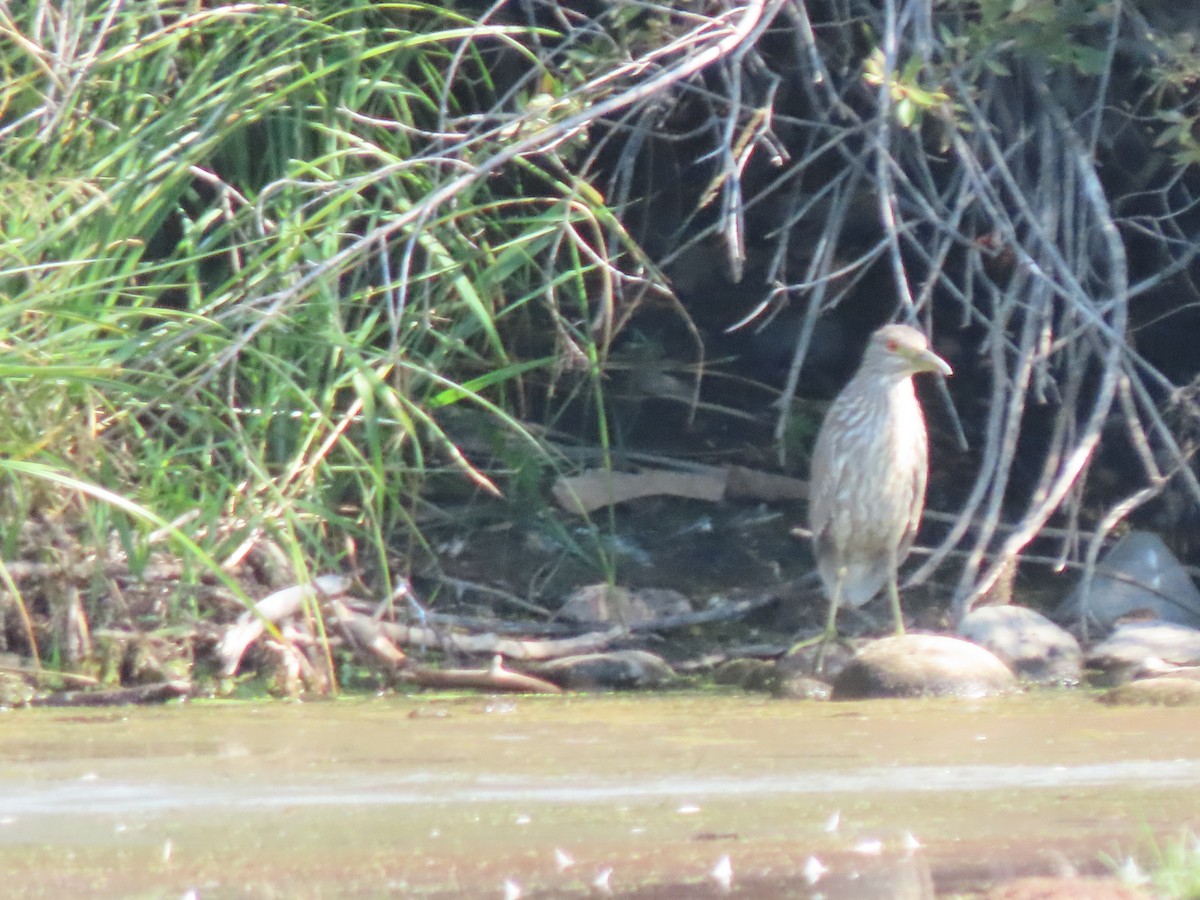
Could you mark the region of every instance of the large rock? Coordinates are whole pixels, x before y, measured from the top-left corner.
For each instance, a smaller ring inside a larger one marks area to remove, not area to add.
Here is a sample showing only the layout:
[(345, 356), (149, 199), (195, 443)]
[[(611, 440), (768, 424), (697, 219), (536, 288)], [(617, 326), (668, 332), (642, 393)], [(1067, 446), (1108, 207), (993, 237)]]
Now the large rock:
[(1133, 531), (1122, 537), (1098, 564), (1088, 596), (1081, 597), (1082, 584), (1071, 593), (1059, 611), (1062, 618), (1081, 619), (1086, 612), (1088, 620), (1106, 628), (1111, 627), (1117, 619), (1136, 611), (1164, 621), (1200, 627), (1200, 593), (1182, 566), (1159, 537), (1149, 532)]
[(1151, 672), (1160, 674), (1174, 667), (1200, 665), (1200, 630), (1175, 624), (1159, 622), (1135, 622), (1119, 626), (1109, 638), (1093, 647), (1087, 655), (1086, 666), (1099, 674), (1093, 681), (1100, 684), (1118, 684), (1138, 675)]
[(943, 635), (911, 634), (884, 638), (870, 643), (859, 652), (841, 672), (834, 681), (833, 700), (893, 697), (954, 696), (975, 698), (1005, 693), (1016, 688), (1016, 680), (1011, 670), (989, 650), (968, 641)]
[(1019, 606), (1002, 605), (980, 607), (967, 614), (959, 625), (958, 632), (960, 636), (989, 650), (1005, 663), (1022, 679), (1040, 684), (1077, 684), (1081, 677), (1083, 654), (1078, 642), (1071, 634), (1036, 611)]

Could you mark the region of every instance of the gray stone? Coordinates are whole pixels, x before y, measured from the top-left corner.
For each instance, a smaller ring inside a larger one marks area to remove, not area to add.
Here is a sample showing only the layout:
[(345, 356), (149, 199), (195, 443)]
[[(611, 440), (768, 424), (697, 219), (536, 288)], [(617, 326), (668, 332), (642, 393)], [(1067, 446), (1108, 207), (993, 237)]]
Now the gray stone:
[(1000, 605), (977, 608), (964, 617), (958, 628), (960, 636), (988, 649), (1010, 667), (1021, 679), (1040, 684), (1076, 684), (1081, 680), (1083, 654), (1078, 642), (1071, 634), (1036, 611), (1018, 606)]
[(1016, 680), (1011, 670), (989, 650), (968, 641), (943, 635), (911, 634), (884, 638), (865, 646), (836, 677), (832, 698), (836, 700), (894, 697), (953, 696), (974, 698), (997, 695), (1011, 691), (1016, 687)]
[(783, 699), (806, 700), (817, 700), (822, 701), (830, 699), (831, 693), (831, 686), (826, 682), (814, 677), (793, 672), (777, 678), (772, 691), (773, 695)]
[(1088, 596), (1081, 599), (1081, 583), (1068, 597), (1059, 611), (1063, 618), (1080, 619), (1085, 612), (1089, 620), (1105, 628), (1112, 626), (1117, 619), (1134, 612), (1147, 613), (1162, 621), (1200, 627), (1200, 592), (1161, 538), (1150, 532), (1133, 531), (1122, 537), (1098, 564)]
[(730, 685), (740, 687), (745, 690), (767, 692), (771, 690), (778, 678), (775, 664), (769, 660), (750, 658), (740, 658), (727, 661), (718, 667), (713, 674), (714, 683), (721, 685)]
[(1134, 622), (1119, 626), (1109, 638), (1091, 648), (1086, 659), (1087, 668), (1102, 673), (1092, 681), (1101, 684), (1117, 684), (1147, 672), (1159, 673), (1174, 667), (1200, 664), (1200, 630), (1180, 625), (1161, 622)]

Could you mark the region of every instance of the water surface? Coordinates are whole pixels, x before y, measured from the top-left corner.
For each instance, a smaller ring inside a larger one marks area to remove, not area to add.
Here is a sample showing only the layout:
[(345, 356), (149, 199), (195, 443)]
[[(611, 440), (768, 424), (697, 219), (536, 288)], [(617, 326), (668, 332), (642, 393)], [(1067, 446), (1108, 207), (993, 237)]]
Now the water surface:
[[(210, 703), (116, 711), (18, 710), (0, 716), (0, 879), (6, 895), (179, 897), (192, 888), (202, 897), (406, 896), (503, 896), (506, 879), (526, 896), (595, 896), (597, 877), (619, 896), (719, 896), (723, 888), (709, 873), (727, 855), (736, 895), (772, 897), (887, 897), (944, 895), (1024, 873), (1098, 867), (1100, 852), (1116, 857), (1145, 848), (1149, 834), (1200, 827), (1200, 733), (1194, 709), (1108, 708), (1076, 693), (983, 701), (887, 701), (847, 704), (794, 703), (743, 696), (589, 697), (443, 700), (404, 698), (261, 705)], [(830, 871), (811, 887), (812, 857)]]

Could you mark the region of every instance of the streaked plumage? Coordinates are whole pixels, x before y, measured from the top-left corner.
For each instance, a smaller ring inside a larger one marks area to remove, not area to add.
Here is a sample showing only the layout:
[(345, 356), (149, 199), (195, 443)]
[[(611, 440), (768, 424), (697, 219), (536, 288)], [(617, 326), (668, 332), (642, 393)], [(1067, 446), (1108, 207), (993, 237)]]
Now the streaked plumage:
[(924, 334), (906, 325), (888, 325), (873, 333), (859, 368), (828, 409), (817, 439), (810, 474), (809, 520), (818, 569), (830, 600), (825, 633), (826, 642), (835, 635), (838, 605), (862, 606), (887, 586), (897, 633), (904, 632), (897, 585), (897, 568), (911, 550), (923, 510), (928, 467), (928, 445), (924, 417), (914, 390), (912, 375), (931, 370), (950, 376), (951, 367), (929, 349)]

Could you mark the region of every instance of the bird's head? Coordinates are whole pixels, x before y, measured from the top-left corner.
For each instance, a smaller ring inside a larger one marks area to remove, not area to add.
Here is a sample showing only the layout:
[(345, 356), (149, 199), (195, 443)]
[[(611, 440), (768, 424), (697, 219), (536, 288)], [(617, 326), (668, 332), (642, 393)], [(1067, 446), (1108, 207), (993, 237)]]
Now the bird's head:
[(940, 372), (944, 377), (952, 374), (951, 366), (929, 348), (926, 336), (916, 329), (903, 324), (891, 324), (878, 329), (872, 336), (863, 361), (863, 366), (882, 373), (904, 377), (923, 372)]

